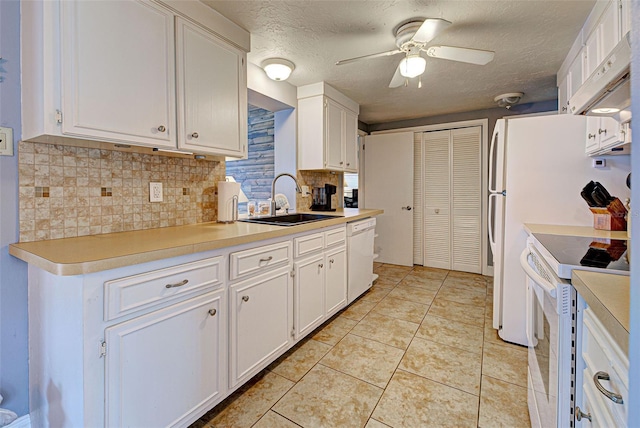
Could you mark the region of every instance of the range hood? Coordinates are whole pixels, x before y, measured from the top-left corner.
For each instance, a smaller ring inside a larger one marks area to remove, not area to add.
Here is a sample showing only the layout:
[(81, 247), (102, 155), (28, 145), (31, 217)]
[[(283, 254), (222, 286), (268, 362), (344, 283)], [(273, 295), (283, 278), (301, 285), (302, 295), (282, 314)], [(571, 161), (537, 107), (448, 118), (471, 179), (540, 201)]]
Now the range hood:
[(627, 33), (617, 45), (611, 53), (584, 82), (569, 101), (570, 112), (574, 114), (600, 116), (613, 116), (623, 122), (630, 120), (629, 109), (631, 104), (630, 79), (630, 65), (631, 51), (629, 37), (631, 33)]

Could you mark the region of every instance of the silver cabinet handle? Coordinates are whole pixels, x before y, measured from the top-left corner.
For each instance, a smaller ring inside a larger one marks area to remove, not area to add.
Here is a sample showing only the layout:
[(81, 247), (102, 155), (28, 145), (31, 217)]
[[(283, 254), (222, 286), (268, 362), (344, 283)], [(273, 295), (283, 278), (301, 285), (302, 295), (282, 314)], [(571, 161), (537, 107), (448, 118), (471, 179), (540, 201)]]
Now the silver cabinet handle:
[(332, 265), (334, 263), (334, 259), (330, 259), (329, 261)]
[(166, 284), (166, 286), (165, 286), (167, 289), (179, 287), (186, 285), (189, 281), (186, 279), (178, 283), (172, 284)]
[(345, 164), (348, 166), (350, 166), (350, 163)]
[(596, 138), (596, 134), (590, 134), (589, 132), (588, 137), (588, 139), (593, 139), (591, 138), (595, 139)]
[(319, 264), (318, 265), (319, 268), (323, 268), (323, 264), (321, 263)]
[(565, 112), (563, 111), (567, 111), (567, 107), (565, 106), (566, 107), (562, 107), (562, 111)]
[(583, 413), (579, 407), (577, 405), (575, 411), (577, 421), (581, 421), (583, 417), (591, 422), (592, 422), (592, 418), (590, 413)]
[(258, 261), (261, 262), (268, 262), (272, 260), (273, 258), (273, 256), (270, 256), (266, 258), (262, 258)]
[(340, 161), (339, 164), (342, 165), (345, 163), (342, 161)]
[(208, 312), (210, 316), (215, 316), (217, 312), (218, 311), (214, 308), (215, 309), (210, 309)]
[(197, 139), (199, 136), (200, 135), (196, 132), (195, 132), (191, 134), (191, 137), (195, 139)]
[(242, 301), (246, 302), (249, 301), (249, 296), (245, 296), (247, 295), (241, 297)]
[(409, 211), (412, 210), (412, 207), (410, 206), (403, 207), (405, 206), (401, 207), (403, 209), (401, 210), (405, 210)]
[(597, 389), (606, 397), (615, 403), (619, 404), (623, 404), (623, 397), (616, 393), (609, 391), (602, 386), (599, 381), (602, 380), (610, 380), (610, 377), (608, 373), (601, 371), (594, 374), (593, 379)]
[(605, 135), (607, 134), (607, 130), (605, 129), (599, 129), (598, 132), (598, 134), (600, 134), (604, 133)]
[(164, 132), (166, 131), (166, 127), (162, 125), (161, 125), (157, 128), (159, 132)]

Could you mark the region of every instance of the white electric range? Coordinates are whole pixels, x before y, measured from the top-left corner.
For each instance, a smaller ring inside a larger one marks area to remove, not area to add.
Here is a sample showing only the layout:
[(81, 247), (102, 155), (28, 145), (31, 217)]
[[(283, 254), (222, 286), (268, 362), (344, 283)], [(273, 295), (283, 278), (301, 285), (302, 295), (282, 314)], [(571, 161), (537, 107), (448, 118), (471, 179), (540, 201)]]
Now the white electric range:
[(576, 360), (576, 341), (577, 295), (570, 282), (572, 270), (586, 270), (625, 275), (629, 275), (629, 264), (627, 258), (627, 244), (626, 240), (533, 233), (527, 241), (527, 246), (519, 259), (527, 277), (527, 338), (529, 343), (528, 360), (528, 402), (532, 427), (575, 427), (574, 409), (576, 390)]

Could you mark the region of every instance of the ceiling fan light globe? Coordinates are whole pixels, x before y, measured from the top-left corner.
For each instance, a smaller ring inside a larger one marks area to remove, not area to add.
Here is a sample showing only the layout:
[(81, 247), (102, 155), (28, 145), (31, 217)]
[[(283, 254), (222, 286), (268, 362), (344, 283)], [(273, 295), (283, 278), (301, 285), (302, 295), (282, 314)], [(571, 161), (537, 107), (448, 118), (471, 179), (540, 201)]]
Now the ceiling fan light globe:
[(282, 59), (278, 58), (274, 58), (263, 61), (262, 67), (269, 78), (275, 81), (283, 81), (287, 79), (295, 67), (293, 63), (287, 60)]
[(426, 66), (426, 60), (417, 54), (416, 56), (408, 56), (400, 61), (400, 72), (402, 76), (409, 78), (413, 78), (418, 76), (424, 73)]

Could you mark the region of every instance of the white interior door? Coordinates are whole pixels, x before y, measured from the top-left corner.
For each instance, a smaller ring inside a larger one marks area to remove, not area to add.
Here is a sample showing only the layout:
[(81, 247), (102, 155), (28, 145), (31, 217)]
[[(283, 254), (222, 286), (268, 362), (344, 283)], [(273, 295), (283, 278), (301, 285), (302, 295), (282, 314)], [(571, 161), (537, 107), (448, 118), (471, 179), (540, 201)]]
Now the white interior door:
[(408, 132), (366, 136), (364, 143), (364, 162), (366, 166), (364, 172), (364, 186), (366, 190), (364, 198), (364, 208), (376, 208), (383, 209), (384, 213), (377, 217), (377, 223), (376, 228), (378, 236), (375, 242), (375, 252), (379, 255), (378, 262), (409, 266), (413, 265), (413, 132)]

